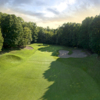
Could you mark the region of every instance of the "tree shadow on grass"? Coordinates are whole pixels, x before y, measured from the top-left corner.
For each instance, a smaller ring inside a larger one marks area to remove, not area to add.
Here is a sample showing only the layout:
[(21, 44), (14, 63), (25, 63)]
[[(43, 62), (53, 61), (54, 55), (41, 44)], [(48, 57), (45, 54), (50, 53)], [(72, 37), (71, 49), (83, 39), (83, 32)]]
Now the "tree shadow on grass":
[[(59, 58), (57, 60), (51, 63), (50, 68), (51, 69), (49, 69), (43, 74), (44, 78), (48, 80), (48, 82), (55, 82), (50, 86), (48, 87), (46, 92), (45, 93), (40, 99), (45, 100), (100, 100), (100, 90), (98, 85), (94, 79), (85, 71), (78, 67), (81, 66), (85, 66), (82, 64), (86, 62), (87, 65), (87, 58), (86, 61), (84, 57), (83, 59), (69, 58), (65, 59)], [(55, 52), (54, 54), (55, 51), (56, 53), (59, 48), (54, 51), (52, 47), (52, 45), (50, 50), (50, 47), (46, 47), (38, 49), (41, 51), (45, 51), (47, 50), (49, 52), (53, 52), (52, 55), (53, 56), (55, 56)], [(77, 66), (74, 66), (74, 64), (76, 64), (77, 62)], [(98, 77), (100, 78), (99, 75)], [(67, 61), (64, 61), (65, 60)], [(67, 63), (64, 63), (65, 62)]]
[(46, 92), (42, 98), (40, 99), (45, 100), (99, 100), (100, 98), (100, 92), (98, 86), (94, 80), (85, 72), (79, 68), (77, 68), (67, 65), (65, 65), (62, 63), (58, 61), (62, 58), (60, 58), (55, 61), (51, 63), (50, 69), (48, 70), (43, 74), (46, 80), (47, 79), (50, 83), (50, 81), (55, 82), (50, 86), (48, 87)]

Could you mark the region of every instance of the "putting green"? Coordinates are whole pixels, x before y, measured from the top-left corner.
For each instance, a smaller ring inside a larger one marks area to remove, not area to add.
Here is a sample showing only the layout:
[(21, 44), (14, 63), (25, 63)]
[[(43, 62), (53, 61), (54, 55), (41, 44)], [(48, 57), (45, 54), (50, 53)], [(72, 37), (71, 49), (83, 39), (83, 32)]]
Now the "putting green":
[(100, 76), (100, 61), (96, 58), (96, 54), (89, 57), (83, 58), (61, 58), (57, 57), (58, 53), (58, 50), (63, 49), (63, 47), (59, 46), (46, 45), (42, 44), (32, 44), (31, 46), (35, 49), (29, 50), (25, 50), (27, 49), (22, 50), (18, 50), (7, 53), (0, 56), (0, 100), (100, 100), (100, 80), (99, 82)]

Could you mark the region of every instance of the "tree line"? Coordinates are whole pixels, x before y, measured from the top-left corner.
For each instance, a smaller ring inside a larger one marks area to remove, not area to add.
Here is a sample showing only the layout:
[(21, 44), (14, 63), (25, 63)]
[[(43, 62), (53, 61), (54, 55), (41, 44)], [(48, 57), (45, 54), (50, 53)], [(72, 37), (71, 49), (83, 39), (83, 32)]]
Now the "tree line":
[(77, 47), (85, 49), (87, 49), (100, 55), (100, 20), (100, 15), (96, 15), (95, 17), (88, 17), (83, 20), (81, 24), (79, 23), (69, 23), (71, 22), (65, 23), (56, 29), (50, 29), (48, 26), (47, 28), (39, 27), (33, 22), (25, 22), (21, 17), (17, 17), (14, 15), (7, 14), (5, 13), (1, 13), (0, 11), (0, 50), (1, 50), (3, 46), (3, 48), (25, 47), (27, 45), (31, 43), (44, 43), (51, 44), (62, 45), (72, 47)]

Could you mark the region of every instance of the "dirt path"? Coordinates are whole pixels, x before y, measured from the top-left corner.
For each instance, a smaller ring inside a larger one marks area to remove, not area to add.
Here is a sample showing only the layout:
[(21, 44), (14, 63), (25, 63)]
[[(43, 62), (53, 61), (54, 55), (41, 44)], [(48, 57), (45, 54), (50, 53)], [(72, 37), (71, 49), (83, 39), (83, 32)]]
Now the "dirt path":
[(76, 58), (83, 58), (87, 56), (87, 54), (86, 53), (81, 51), (82, 50), (73, 50), (73, 53), (70, 55), (68, 55), (69, 51), (65, 50), (59, 50), (60, 55), (59, 53), (58, 57), (63, 58), (67, 58), (71, 57)]

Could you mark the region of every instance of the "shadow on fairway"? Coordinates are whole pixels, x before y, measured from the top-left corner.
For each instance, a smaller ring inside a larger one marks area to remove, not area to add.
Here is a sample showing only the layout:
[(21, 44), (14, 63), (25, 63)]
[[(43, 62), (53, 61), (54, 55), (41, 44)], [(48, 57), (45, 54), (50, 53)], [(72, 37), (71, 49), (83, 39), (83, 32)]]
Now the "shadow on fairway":
[[(94, 58), (92, 59), (89, 58), (70, 58), (65, 59), (59, 58), (55, 61), (51, 63), (50, 68), (43, 74), (44, 78), (51, 82), (55, 82), (52, 85), (48, 87), (46, 92), (45, 93), (40, 99), (45, 100), (100, 100), (100, 81), (98, 81), (100, 78), (100, 68), (99, 66), (97, 70), (95, 67), (95, 63), (96, 65), (96, 67), (100, 65), (100, 63), (96, 64), (98, 62), (93, 62)], [(53, 56), (57, 56), (56, 53), (60, 48), (61, 47), (56, 47), (58, 48), (51, 46), (47, 47), (41, 48), (38, 50), (43, 51), (53, 52), (52, 55)], [(91, 60), (87, 61), (89, 60), (87, 59), (89, 59)], [(93, 69), (95, 68), (96, 70)]]
[(42, 100), (91, 100), (95, 99), (96, 100), (100, 100), (100, 93), (98, 83), (97, 85), (96, 81), (85, 72), (82, 69), (73, 67), (69, 65), (70, 66), (66, 65), (65, 65), (62, 63), (58, 61), (62, 58), (60, 58), (58, 59), (54, 62), (52, 62), (49, 70), (48, 70), (43, 74), (46, 80), (47, 79), (48, 81), (55, 82), (50, 86), (48, 87), (46, 92), (42, 98)]

